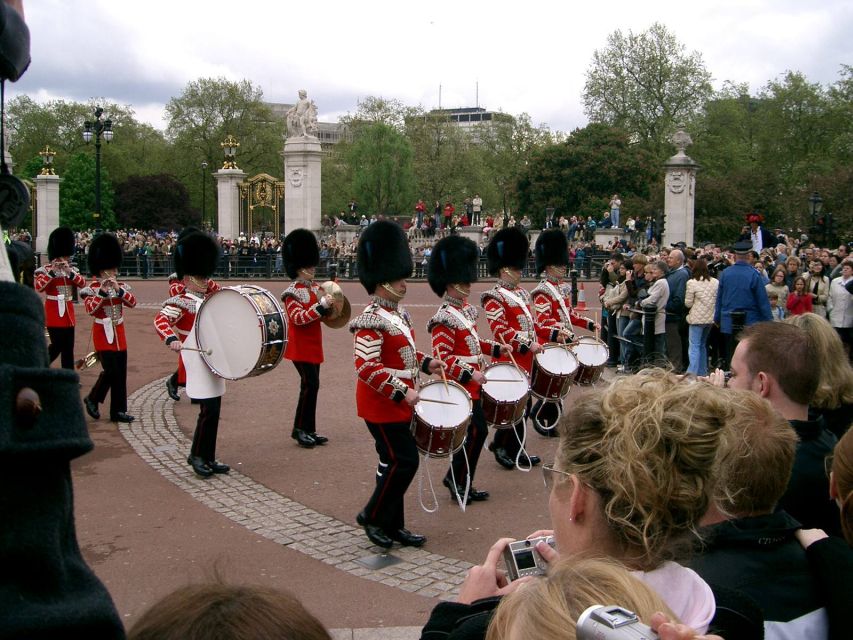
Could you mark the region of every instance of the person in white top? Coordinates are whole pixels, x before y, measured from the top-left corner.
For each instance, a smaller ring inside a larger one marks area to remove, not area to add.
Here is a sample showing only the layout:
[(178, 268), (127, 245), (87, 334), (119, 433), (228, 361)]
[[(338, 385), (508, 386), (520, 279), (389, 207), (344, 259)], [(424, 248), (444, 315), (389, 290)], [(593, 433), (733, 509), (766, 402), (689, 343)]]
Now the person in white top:
[(689, 310), (687, 317), (689, 328), (688, 338), (689, 342), (688, 350), (689, 364), (687, 372), (695, 375), (704, 376), (708, 375), (708, 363), (707, 342), (713, 322), (719, 283), (716, 279), (711, 277), (705, 260), (700, 258), (691, 262), (692, 279), (687, 280), (685, 294), (685, 305)]
[(851, 299), (853, 288), (853, 259), (845, 259), (842, 263), (842, 275), (832, 280), (830, 285), (827, 303), (830, 324), (834, 327), (839, 334), (849, 355), (851, 351), (851, 343), (853, 343), (853, 305)]

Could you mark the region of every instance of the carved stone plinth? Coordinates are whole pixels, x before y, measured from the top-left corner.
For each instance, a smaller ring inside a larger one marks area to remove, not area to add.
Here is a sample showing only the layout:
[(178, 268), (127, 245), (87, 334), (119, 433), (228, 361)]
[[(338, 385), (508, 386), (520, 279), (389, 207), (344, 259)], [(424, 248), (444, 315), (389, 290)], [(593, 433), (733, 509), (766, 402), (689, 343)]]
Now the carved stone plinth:
[(56, 175), (39, 175), (35, 177), (36, 187), (36, 201), (37, 205), (36, 216), (36, 228), (32, 231), (36, 242), (35, 249), (37, 253), (47, 254), (48, 239), (51, 232), (59, 226), (59, 212), (60, 178)]
[(662, 242), (665, 247), (680, 242), (692, 247), (694, 240), (694, 212), (696, 176), (699, 166), (694, 160), (685, 154), (685, 147), (691, 143), (690, 136), (681, 127), (672, 139), (678, 152), (665, 163), (666, 174), (665, 181), (665, 200), (664, 204), (665, 224)]
[(307, 136), (288, 138), (284, 144), (285, 217), (285, 229), (287, 233), (296, 228), (305, 228), (318, 233), (321, 229), (321, 167), (322, 151), (320, 143), (316, 138)]
[(239, 225), (240, 199), (238, 186), (247, 176), (241, 169), (221, 169), (213, 174), (217, 182), (218, 208), (217, 223), (218, 221), (217, 233), (225, 239), (232, 240), (239, 238), (240, 229)]

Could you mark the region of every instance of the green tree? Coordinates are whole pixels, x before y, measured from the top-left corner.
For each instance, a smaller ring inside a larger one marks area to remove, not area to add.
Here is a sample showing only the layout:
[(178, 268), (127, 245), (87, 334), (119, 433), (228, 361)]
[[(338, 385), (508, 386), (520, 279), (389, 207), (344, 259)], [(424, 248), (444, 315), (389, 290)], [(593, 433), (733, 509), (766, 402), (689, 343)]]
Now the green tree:
[(347, 161), (353, 172), (353, 191), (364, 212), (372, 214), (394, 214), (408, 211), (414, 192), (414, 182), (412, 170), (412, 149), (405, 137), (392, 126), (379, 122), (360, 127), (347, 154)]
[(184, 185), (171, 175), (162, 174), (150, 176), (134, 176), (117, 185), (115, 192), (116, 217), (120, 226), (147, 229), (172, 229), (181, 228), (189, 224), (200, 226), (200, 211), (191, 208), (188, 193)]
[(102, 165), (101, 172), (101, 218), (97, 219), (93, 217), (95, 210), (95, 160), (92, 154), (78, 153), (69, 160), (65, 170), (60, 192), (60, 223), (76, 230), (92, 228), (116, 229), (116, 222), (113, 210), (113, 190), (107, 170)]
[[(417, 182), (417, 193), (430, 204), (437, 200), (442, 202), (449, 199), (458, 203), (464, 197), (471, 194), (473, 180), (470, 178), (472, 162), (470, 158), (471, 145), (467, 134), (454, 124), (445, 113), (439, 112), (414, 115), (406, 120), (406, 135), (412, 146), (414, 153), (414, 171)], [(413, 208), (415, 202), (410, 202), (409, 211)]]
[(629, 30), (627, 34), (618, 29), (608, 36), (606, 47), (595, 51), (592, 62), (587, 71), (583, 95), (585, 111), (591, 121), (605, 123), (622, 128), (630, 134), (631, 138), (643, 142), (656, 152), (662, 152), (669, 136), (680, 122), (689, 122), (695, 118), (712, 92), (711, 75), (705, 68), (701, 54), (696, 51), (687, 53), (684, 45), (660, 23), (655, 23), (646, 31), (636, 34)]

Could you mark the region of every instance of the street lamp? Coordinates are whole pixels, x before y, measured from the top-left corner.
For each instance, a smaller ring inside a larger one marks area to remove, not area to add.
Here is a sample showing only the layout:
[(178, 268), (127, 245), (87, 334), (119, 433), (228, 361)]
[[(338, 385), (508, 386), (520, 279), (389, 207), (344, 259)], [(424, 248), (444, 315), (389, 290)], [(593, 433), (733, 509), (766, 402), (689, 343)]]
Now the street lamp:
[(222, 169), (240, 169), (236, 164), (235, 157), (240, 144), (233, 135), (230, 134), (226, 136), (225, 142), (219, 143), (224, 152), (225, 160)]
[(101, 137), (109, 144), (113, 138), (112, 121), (108, 118), (102, 122), (103, 109), (99, 106), (94, 109), (95, 121), (85, 121), (83, 135), (84, 141), (88, 144), (94, 136), (95, 140), (96, 170), (95, 205), (95, 211), (93, 215), (96, 222), (99, 220), (101, 212), (101, 171), (100, 167), (101, 151)]
[(50, 149), (49, 145), (46, 145), (44, 149), (37, 154), (42, 157), (43, 167), (39, 175), (56, 175), (53, 166), (53, 162), (56, 152)]
[(202, 227), (203, 229), (206, 221), (206, 170), (209, 164), (205, 161), (201, 162), (202, 178)]
[(817, 230), (817, 219), (820, 214), (822, 209), (823, 201), (818, 192), (814, 191), (808, 199), (809, 205), (809, 209), (812, 221), (812, 234)]

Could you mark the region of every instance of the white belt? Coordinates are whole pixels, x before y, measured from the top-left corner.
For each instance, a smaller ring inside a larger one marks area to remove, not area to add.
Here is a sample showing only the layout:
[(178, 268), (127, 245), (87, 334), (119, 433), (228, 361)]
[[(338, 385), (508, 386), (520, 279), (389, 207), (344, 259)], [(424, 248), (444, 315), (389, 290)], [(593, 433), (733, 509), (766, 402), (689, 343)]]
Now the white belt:
[(56, 301), (61, 300), (67, 300), (66, 296), (62, 295), (58, 296), (51, 295), (47, 295), (46, 297), (47, 299)]
[(110, 325), (119, 325), (123, 323), (123, 317), (113, 320), (109, 318), (96, 318), (93, 320), (97, 323), (105, 326)]
[(418, 369), (411, 369), (401, 370), (386, 368), (389, 373), (394, 376), (401, 379), (413, 379), (417, 377)]
[(173, 332), (179, 335), (185, 336), (189, 335), (190, 331), (188, 331), (180, 329), (173, 327)]
[(456, 360), (464, 363), (473, 364), (479, 364), (483, 355), (473, 355), (471, 356), (455, 356)]
[(66, 302), (67, 298), (63, 293), (58, 295), (48, 295), (45, 297), (49, 300), (57, 301), (58, 305), (58, 314), (60, 318), (64, 317), (66, 312)]

